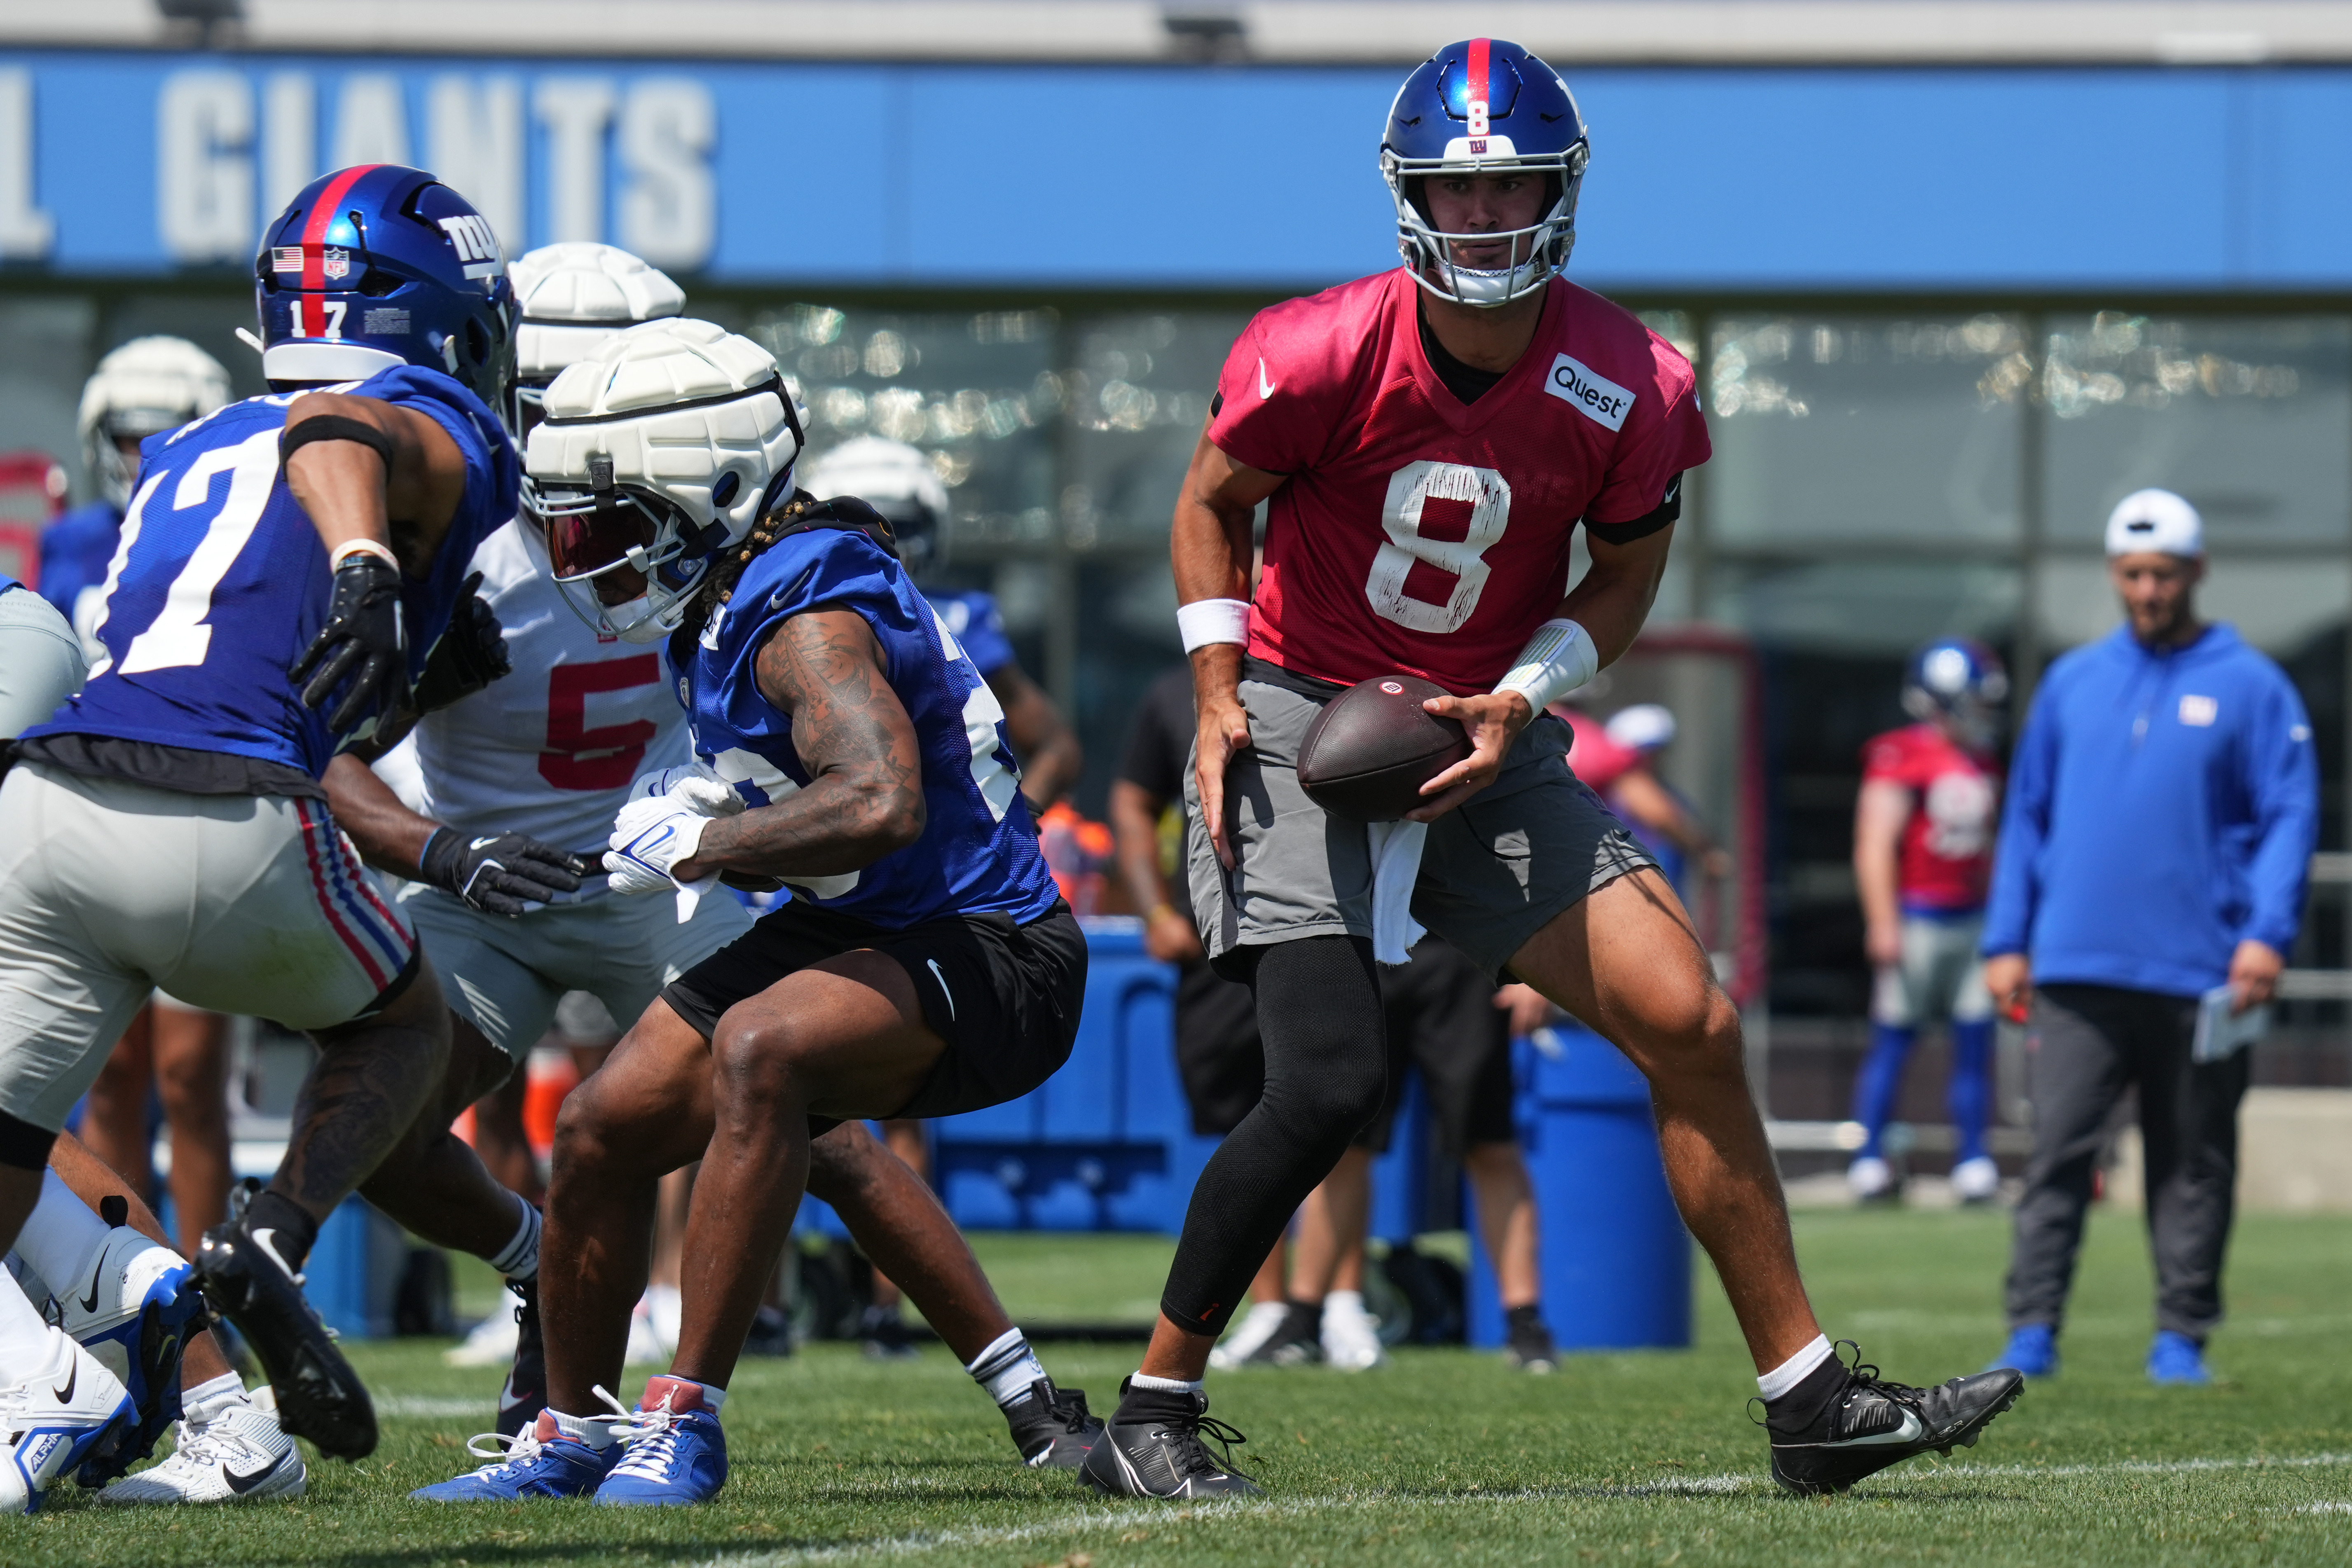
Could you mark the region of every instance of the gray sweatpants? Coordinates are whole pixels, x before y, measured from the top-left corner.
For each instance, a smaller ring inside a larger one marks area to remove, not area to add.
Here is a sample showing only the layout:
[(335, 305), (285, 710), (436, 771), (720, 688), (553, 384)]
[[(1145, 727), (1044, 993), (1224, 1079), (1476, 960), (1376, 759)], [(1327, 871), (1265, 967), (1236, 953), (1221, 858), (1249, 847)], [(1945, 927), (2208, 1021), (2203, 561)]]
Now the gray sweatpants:
[(2189, 1062), (2197, 999), (2100, 985), (2058, 984), (2037, 987), (2029, 1047), (2029, 1087), (2033, 1108), (2035, 1144), (2017, 1212), (2005, 1302), (2011, 1325), (2063, 1325), (2103, 1127), (2127, 1085), (2136, 1086), (2145, 1152), (2146, 1211), (2158, 1280), (2157, 1325), (2202, 1342), (2221, 1321), (2221, 1275), (2233, 1210), (2238, 1108), (2250, 1079), (2250, 1050), (2202, 1066)]

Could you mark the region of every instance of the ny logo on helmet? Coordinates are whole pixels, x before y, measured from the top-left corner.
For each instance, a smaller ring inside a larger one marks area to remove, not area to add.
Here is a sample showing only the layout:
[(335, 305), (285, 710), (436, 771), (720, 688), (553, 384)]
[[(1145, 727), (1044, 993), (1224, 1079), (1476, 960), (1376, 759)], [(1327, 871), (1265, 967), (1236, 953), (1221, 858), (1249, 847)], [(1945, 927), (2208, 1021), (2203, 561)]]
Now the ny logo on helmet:
[(460, 260), (466, 264), (464, 273), (468, 279), (493, 276), (502, 268), (498, 240), (487, 220), (478, 215), (468, 214), (442, 217), (437, 220), (447, 235)]

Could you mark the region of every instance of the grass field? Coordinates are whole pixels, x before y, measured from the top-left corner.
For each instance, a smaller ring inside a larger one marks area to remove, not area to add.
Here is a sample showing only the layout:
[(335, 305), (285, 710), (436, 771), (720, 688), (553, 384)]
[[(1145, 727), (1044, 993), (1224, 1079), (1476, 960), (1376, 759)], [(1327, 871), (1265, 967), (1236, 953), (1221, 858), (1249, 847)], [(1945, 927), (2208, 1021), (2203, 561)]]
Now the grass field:
[[(1793, 1500), (1763, 1479), (1764, 1443), (1742, 1413), (1750, 1374), (1713, 1280), (1702, 1279), (1700, 1347), (1691, 1353), (1579, 1356), (1552, 1378), (1514, 1377), (1489, 1356), (1412, 1351), (1376, 1373), (1260, 1371), (1213, 1379), (1216, 1412), (1252, 1436), (1239, 1457), (1273, 1494), (1255, 1505), (1108, 1504), (1014, 1465), (998, 1417), (943, 1350), (910, 1364), (873, 1366), (839, 1345), (746, 1366), (727, 1409), (733, 1477), (719, 1502), (696, 1510), (622, 1513), (575, 1504), (434, 1510), (404, 1500), (407, 1489), (462, 1468), (464, 1437), (487, 1426), (496, 1374), (449, 1372), (427, 1343), (356, 1347), (385, 1415), (383, 1447), (362, 1466), (316, 1464), (307, 1501), (168, 1515), (100, 1510), (67, 1488), (47, 1514), (0, 1522), (0, 1562), (16, 1565), (173, 1563), (506, 1564), (687, 1562), (754, 1565), (838, 1557), (1087, 1568), (1152, 1563), (2342, 1563), (2352, 1561), (2352, 1221), (2252, 1217), (2242, 1225), (2231, 1270), (2232, 1321), (2211, 1352), (2224, 1384), (2210, 1391), (2156, 1391), (2139, 1373), (2149, 1325), (2144, 1245), (2129, 1215), (2095, 1221), (2062, 1378), (2038, 1385), (1956, 1462), (1913, 1461), (1835, 1500)], [(2000, 1214), (1801, 1215), (1800, 1241), (1824, 1321), (1896, 1377), (1928, 1382), (1978, 1366), (2000, 1345), (1997, 1290), (2007, 1232)], [(1163, 1241), (981, 1237), (1011, 1306), (1029, 1319), (1124, 1316), (1154, 1300)], [(1106, 1405), (1135, 1347), (1052, 1346), (1049, 1367)]]

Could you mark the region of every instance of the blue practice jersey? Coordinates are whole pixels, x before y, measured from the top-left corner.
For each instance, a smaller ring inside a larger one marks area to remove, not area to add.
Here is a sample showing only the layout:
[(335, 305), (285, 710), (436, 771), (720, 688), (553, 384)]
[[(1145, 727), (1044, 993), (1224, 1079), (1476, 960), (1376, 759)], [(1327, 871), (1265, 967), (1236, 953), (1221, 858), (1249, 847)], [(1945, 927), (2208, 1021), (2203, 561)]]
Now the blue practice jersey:
[[(305, 707), (288, 671), (325, 623), (332, 588), (324, 546), (280, 475), (278, 445), (293, 393), (247, 399), (142, 445), (141, 475), (107, 574), (96, 637), (105, 651), (80, 693), (27, 736), (83, 733), (237, 755), (299, 768), (319, 778), (344, 738), (329, 731), (323, 711)], [(403, 602), (412, 678), (447, 624), (476, 546), (515, 511), (519, 469), (510, 442), (488, 408), (448, 375), (404, 365), (337, 390), (410, 407), (436, 420), (457, 442), (467, 469), (464, 496), (426, 579), (403, 578)]]
[(39, 593), (71, 624), (75, 621), (79, 596), (85, 590), (101, 587), (119, 539), (122, 512), (109, 500), (100, 499), (68, 511), (47, 526), (40, 536)]
[(787, 618), (820, 606), (852, 610), (866, 620), (885, 655), (889, 683), (911, 720), (919, 748), (927, 821), (919, 839), (858, 871), (792, 884), (796, 896), (894, 931), (956, 915), (1001, 913), (1023, 922), (1045, 915), (1058, 897), (1023, 796), (1000, 706), (958, 641), (893, 558), (860, 532), (821, 528), (786, 538), (757, 557), (697, 641), (678, 633), (669, 647), (697, 755), (755, 807), (783, 798), (811, 781), (793, 744), (790, 718), (759, 692), (753, 668), (757, 652)]
[(925, 595), (979, 673), (985, 679), (1017, 662), (1005, 631), (1000, 609), (992, 595), (981, 591), (944, 591)]

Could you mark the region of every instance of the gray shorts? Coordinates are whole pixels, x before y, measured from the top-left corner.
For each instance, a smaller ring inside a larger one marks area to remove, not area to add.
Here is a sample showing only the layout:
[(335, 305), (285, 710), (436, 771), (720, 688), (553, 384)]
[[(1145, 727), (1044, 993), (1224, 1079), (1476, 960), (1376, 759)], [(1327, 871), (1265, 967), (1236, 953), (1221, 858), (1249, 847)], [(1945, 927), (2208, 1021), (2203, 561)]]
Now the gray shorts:
[[(1565, 760), (1570, 739), (1566, 724), (1547, 715), (1522, 731), (1492, 785), (1431, 826), (1412, 906), (1414, 920), (1475, 960), (1490, 977), (1501, 977), (1511, 957), (1550, 920), (1612, 880), (1656, 863), (1591, 789), (1574, 778)], [(1220, 865), (1202, 827), (1196, 780), (1186, 769), (1189, 882), (1202, 939), (1212, 959), (1239, 948), (1334, 933), (1370, 938), (1373, 868), (1366, 826), (1330, 816), (1307, 798), (1295, 773), (1297, 748), (1326, 699), (1250, 678), (1239, 686), (1254, 743), (1232, 763), (1226, 778), (1226, 815), (1238, 864), (1230, 873)]]

